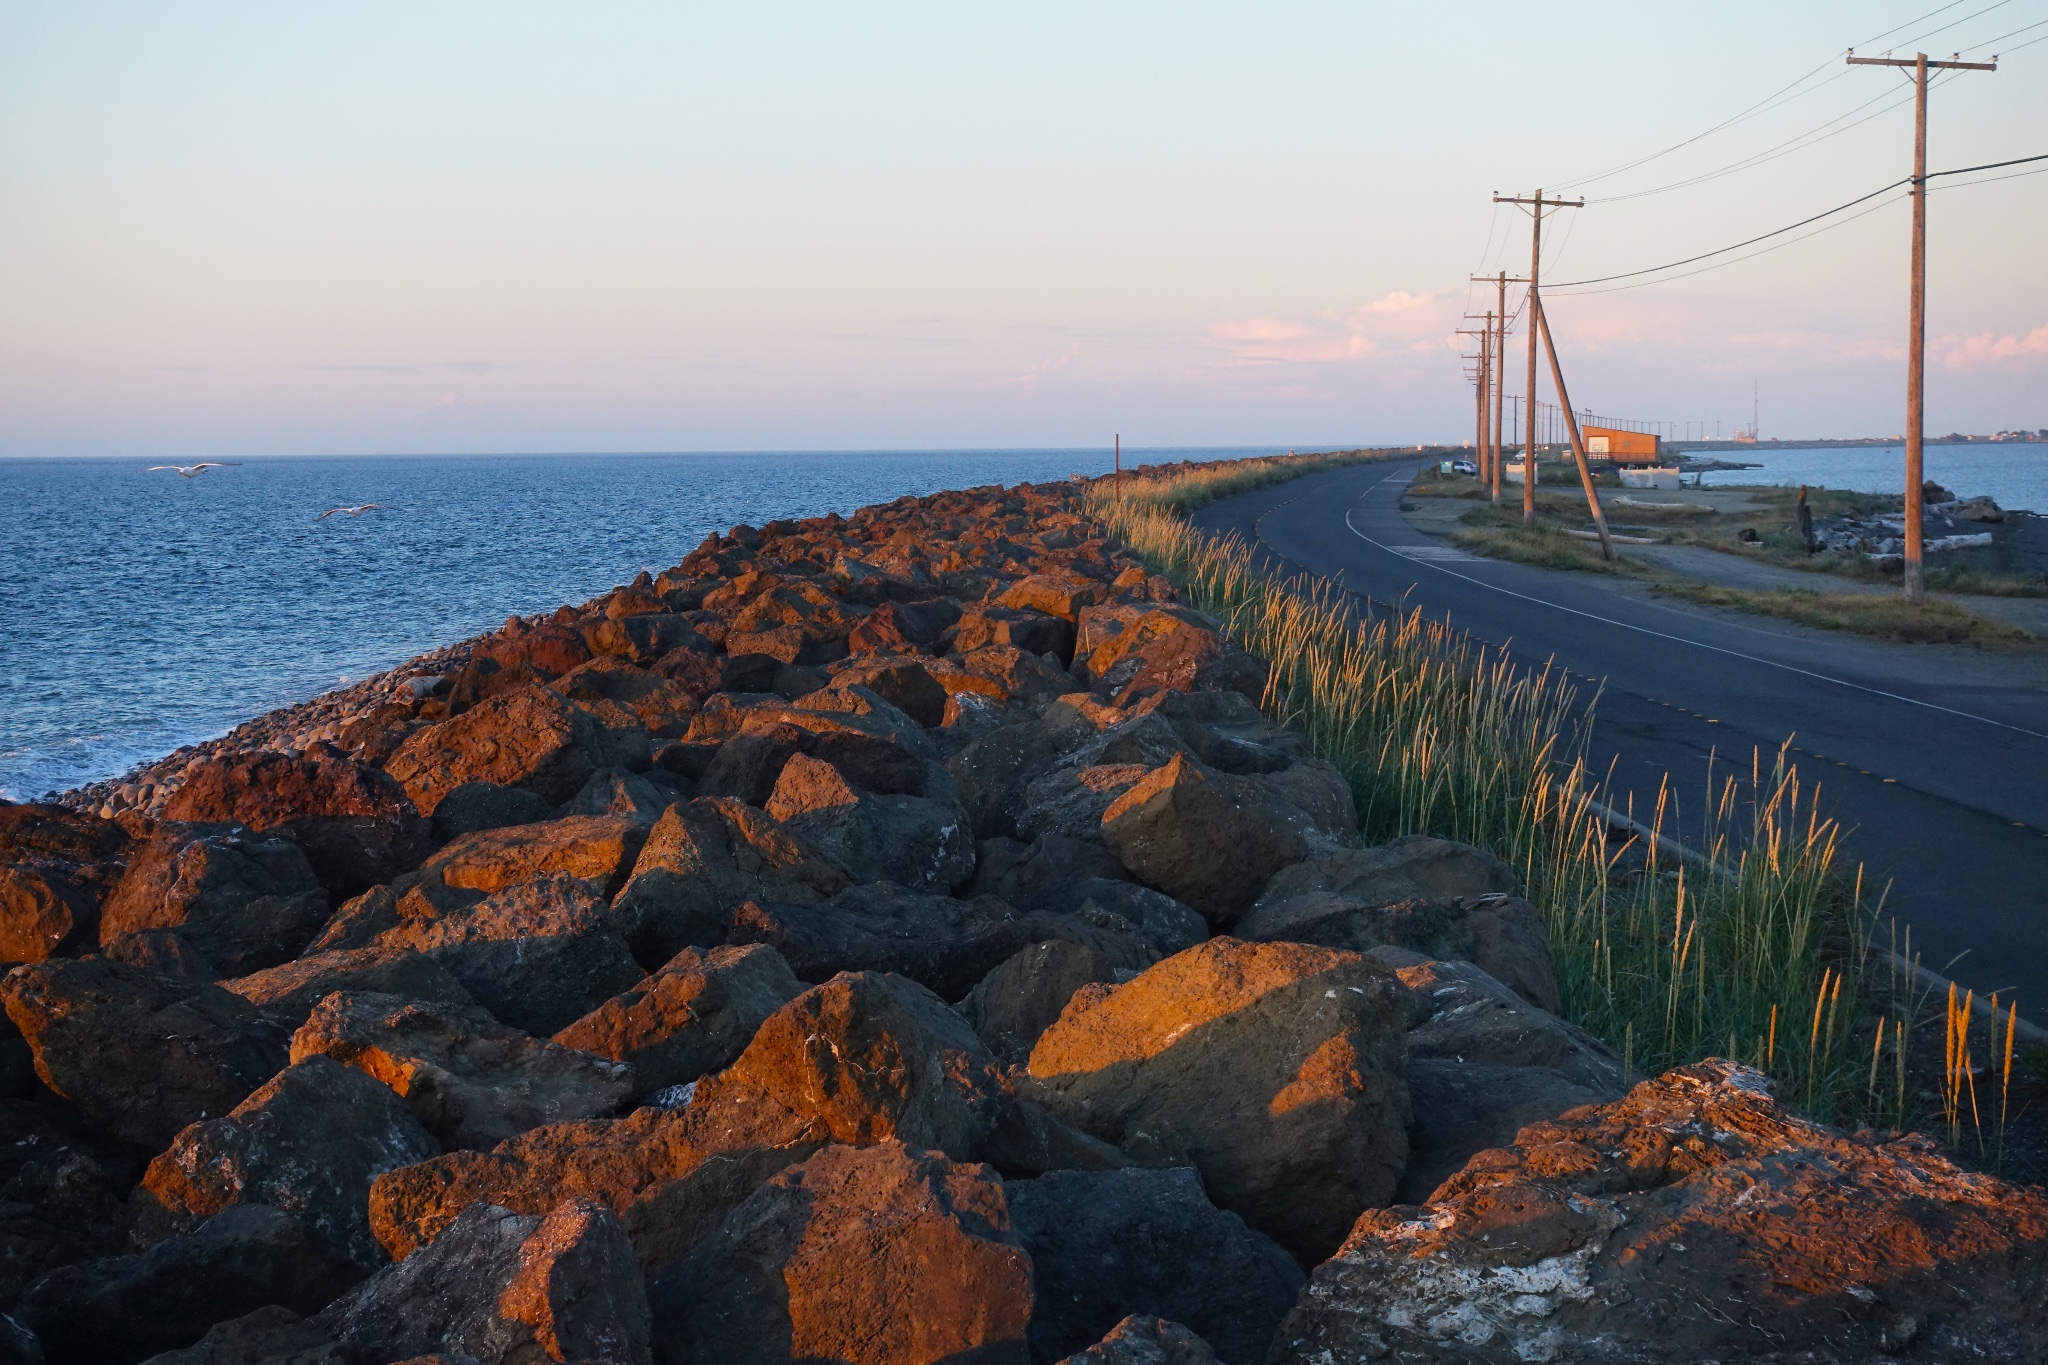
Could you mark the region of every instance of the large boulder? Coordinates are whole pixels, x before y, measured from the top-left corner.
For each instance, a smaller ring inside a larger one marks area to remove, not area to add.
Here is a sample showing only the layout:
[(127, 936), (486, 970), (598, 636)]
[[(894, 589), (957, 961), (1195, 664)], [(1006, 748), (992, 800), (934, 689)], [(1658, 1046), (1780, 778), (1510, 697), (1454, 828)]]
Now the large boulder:
[(1216, 1365), (1217, 1357), (1202, 1339), (1184, 1325), (1145, 1314), (1134, 1314), (1120, 1322), (1099, 1342), (1066, 1358), (1058, 1365)]
[(1200, 1334), (1224, 1365), (1260, 1365), (1274, 1330), (1291, 1308), (1305, 1277), (1282, 1247), (1211, 1204), (1194, 1169), (1179, 1167), (1165, 1170), (1062, 1171), (1005, 1186), (1013, 1224), (1033, 1263), (1036, 1300), (1030, 1335), (1034, 1359), (1048, 1363), (1088, 1347), (1130, 1314), (1142, 1313), (1179, 1321)]
[(821, 1360), (919, 1365), (974, 1361), (990, 1365), (1025, 1365), (1033, 1296), (1031, 1262), (1011, 1228), (1002, 1183), (992, 1170), (892, 1142), (865, 1148), (833, 1146), (770, 1180), (729, 1214), (716, 1233), (652, 1284), (657, 1358), (665, 1365), (774, 1365)]
[(1072, 996), (1084, 986), (1097, 983), (1114, 984), (1119, 978), (1119, 965), (1113, 956), (1092, 943), (1049, 940), (1030, 945), (1001, 962), (977, 983), (957, 1008), (989, 1049), (1001, 1058), (1025, 1058), (1044, 1031), (1057, 1021)]
[(165, 824), (135, 853), (124, 876), (101, 910), (100, 940), (104, 945), (127, 933), (159, 929), (174, 930), (223, 974), (235, 976), (288, 961), (305, 948), (329, 917), (329, 897), (300, 848), (288, 839), (253, 835), (234, 825)]
[(759, 943), (708, 949), (685, 948), (656, 972), (554, 1033), (556, 1043), (632, 1065), (642, 1095), (692, 1081), (735, 1060), (766, 1019), (805, 989), (776, 949)]
[(585, 815), (480, 831), (457, 839), (439, 851), (421, 869), (422, 878), (433, 878), (446, 887), (486, 894), (546, 876), (565, 876), (585, 881), (598, 895), (609, 896), (620, 888), (647, 835), (646, 824), (630, 817), (611, 815)]
[(764, 1022), (744, 1052), (727, 1070), (698, 1083), (695, 1103), (717, 1105), (776, 1105), (817, 1121), (830, 1140), (854, 1145), (896, 1140), (964, 1159), (975, 1156), (997, 1116), (1005, 1094), (994, 1060), (969, 1028), (940, 998), (910, 980), (884, 973), (845, 973), (798, 996)]
[(440, 1001), (464, 1005), (476, 1003), (462, 983), (431, 957), (406, 947), (370, 946), (313, 953), (273, 968), (220, 982), (221, 987), (244, 998), (276, 1021), (297, 1029), (321, 1000), (338, 991), (374, 992), (425, 1001)]
[(2048, 1197), (1956, 1166), (1923, 1137), (1862, 1132), (1851, 1135), (1793, 1116), (1760, 1073), (1717, 1059), (1640, 1083), (1622, 1100), (1526, 1127), (1511, 1146), (1478, 1154), (1423, 1207), (1397, 1207), (1362, 1215), (1340, 1252), (1319, 1268), (1275, 1342), (1272, 1361), (1289, 1363), (1390, 1359), (1441, 1362), (1795, 1360), (2031, 1360), (2048, 1330)]
[(98, 941), (99, 909), (125, 868), (131, 839), (120, 825), (56, 805), (0, 803), (0, 962), (33, 962), (90, 949)]
[(55, 1109), (32, 1100), (0, 1100), (0, 1302), (13, 1303), (34, 1280), (54, 1267), (116, 1254), (122, 1247), (125, 1210), (116, 1192), (132, 1178), (133, 1158), (106, 1150)]
[(729, 911), (750, 899), (792, 903), (816, 903), (848, 886), (847, 876), (831, 859), (757, 809), (731, 798), (701, 798), (669, 808), (647, 837), (626, 885), (612, 903), (613, 914), (643, 965), (664, 963), (686, 946), (712, 947), (722, 943)]
[(293, 1063), (321, 1054), (363, 1071), (399, 1094), (426, 1128), (447, 1146), (487, 1149), (508, 1136), (540, 1125), (610, 1113), (635, 1091), (630, 1067), (535, 1038), (504, 1026), (476, 1007), (414, 1001), (372, 993), (341, 992), (324, 999), (290, 1041)]
[(1101, 837), (1106, 846), (1139, 878), (1200, 911), (1213, 924), (1228, 924), (1249, 907), (1272, 874), (1308, 855), (1308, 843), (1288, 811), (1277, 809), (1275, 800), (1253, 779), (1211, 771), (1182, 754), (1150, 773), (1124, 793), (1102, 814)]
[(682, 671), (680, 655), (709, 658), (687, 645), (680, 644), (665, 657), (670, 661), (667, 676), (636, 667), (620, 656), (601, 657), (577, 668), (552, 683), (554, 689), (575, 701), (610, 701), (627, 707), (654, 736), (676, 738), (685, 731), (704, 693), (675, 678)]
[(858, 882), (893, 881), (914, 890), (948, 892), (965, 884), (974, 873), (974, 841), (970, 821), (959, 807), (908, 794), (878, 794), (856, 788), (834, 764), (798, 753), (786, 759), (766, 807), (767, 813), (826, 854)]
[(467, 1356), (486, 1365), (519, 1365), (542, 1361), (603, 1361), (611, 1365), (650, 1365), (648, 1306), (641, 1275), (622, 1226), (608, 1210), (586, 1201), (570, 1200), (555, 1206), (545, 1217), (518, 1214), (485, 1203), (472, 1206), (431, 1246), (382, 1271), (327, 1307), (313, 1321), (364, 1359), (391, 1362), (432, 1355)]
[[(843, 662), (833, 669), (833, 686), (864, 686), (922, 726), (932, 729), (943, 722), (947, 694), (921, 660), (881, 654), (867, 659), (857, 658)], [(864, 652), (858, 643), (863, 627), (857, 627), (851, 640), (856, 656)]]
[(437, 1156), (441, 1148), (393, 1091), (363, 1073), (322, 1056), (312, 1056), (280, 1072), (227, 1115), (188, 1126), (148, 1167), (130, 1208), (138, 1238), (149, 1244), (189, 1231), (227, 1207), (248, 1202), (268, 1204), (295, 1214), (316, 1241), (371, 1271), (386, 1258), (370, 1229), (366, 1206), (371, 1180), (382, 1172)]
[(1411, 1095), (1410, 1160), (1395, 1198), (1398, 1203), (1419, 1203), (1477, 1152), (1510, 1143), (1521, 1128), (1572, 1109), (1617, 1099), (1624, 1089), (1622, 1060), (1583, 1030), (1535, 1006), (1469, 962), (1429, 961), (1407, 950), (1382, 945), (1370, 954), (1394, 967), (1411, 1000), (1405, 1073)]
[(1177, 606), (1143, 607), (1111, 605), (1087, 608), (1080, 613), (1075, 668), (1093, 681), (1096, 696), (1125, 706), (1173, 692), (1192, 693), (1208, 690), (1233, 690), (1257, 702), (1263, 698), (1268, 676), (1267, 663), (1237, 647), (1218, 629), (1214, 621), (1191, 609)]
[(607, 903), (583, 880), (559, 873), (498, 890), (474, 906), (438, 915), (406, 918), (374, 939), (375, 949), (413, 951), (428, 957), (460, 983), (469, 996), (503, 1023), (542, 1036), (569, 1025), (600, 1001), (636, 985), (644, 975), (613, 923)]
[(945, 631), (960, 620), (960, 605), (947, 598), (918, 601), (884, 601), (854, 627), (849, 637), (849, 648), (854, 654), (911, 655), (931, 652)]
[(1406, 1161), (1409, 1106), (1400, 1057), (1406, 1002), (1391, 971), (1360, 955), (1297, 944), (1251, 944), (1220, 937), (1167, 959), (1124, 985), (1083, 987), (1031, 1052), (1028, 1071), (1040, 1102), (1070, 1123), (1145, 1160), (1188, 1162), (1200, 1170), (1212, 1198), (1310, 1264), (1330, 1253), (1361, 1210), (1383, 1204), (1393, 1192)]
[(1095, 925), (1079, 917), (1035, 913), (1020, 915), (994, 897), (980, 896), (967, 900), (915, 892), (888, 881), (848, 889), (821, 906), (747, 902), (732, 913), (726, 935), (732, 942), (760, 942), (774, 946), (803, 980), (823, 981), (842, 971), (881, 971), (909, 977), (950, 1001), (964, 997), (987, 972), (1030, 941), (1057, 938), (1087, 943), (1122, 965), (1136, 969), (1157, 959), (1141, 936)]
[(533, 791), (486, 781), (470, 781), (462, 784), (445, 793), (434, 809), (431, 825), (434, 836), (445, 843), (482, 830), (547, 821), (556, 814), (556, 805)]
[(285, 1034), (241, 997), (212, 984), (150, 972), (100, 958), (46, 962), (17, 968), (0, 983), (7, 1014), (32, 1049), (36, 1074), (49, 1089), (72, 1104), (87, 1121), (125, 1143), (155, 1152), (190, 1123), (229, 1112), (284, 1064)]
[(432, 816), (443, 798), (465, 783), (486, 782), (526, 788), (555, 804), (570, 798), (595, 769), (609, 765), (613, 751), (603, 726), (591, 714), (546, 686), (528, 685), (490, 699), (460, 715), (411, 735), (384, 763), (385, 770), (398, 781), (421, 813)]
[(268, 1205), (251, 1203), (232, 1206), (192, 1231), (139, 1253), (57, 1268), (38, 1280), (12, 1310), (13, 1317), (36, 1333), (51, 1361), (75, 1365), (129, 1365), (159, 1352), (193, 1345), (215, 1324), (274, 1304), (304, 1315), (322, 1308), (362, 1275), (354, 1263), (328, 1250), (291, 1214)]
[(1619, 1098), (1623, 1087), (1622, 1060), (1590, 1033), (1537, 1006), (1469, 962), (1429, 960), (1399, 963), (1397, 949), (1379, 948), (1370, 955), (1392, 964), (1409, 998), (1411, 1014), (1405, 1052), (1411, 1062), (1420, 1060), (1550, 1069), (1576, 1085), (1598, 1092), (1603, 1100)]
[(191, 764), (162, 811), (165, 820), (195, 822), (237, 822), (258, 833), (274, 833), (296, 842), (334, 901), (345, 899), (414, 867), (430, 851), (430, 830), (398, 784), (385, 772), (320, 745), (300, 756), (264, 751), (238, 753)]
[(1027, 845), (1010, 839), (983, 840), (977, 847), (977, 870), (972, 890), (992, 894), (1021, 909), (1071, 914), (1092, 924), (1141, 937), (1161, 956), (1170, 956), (1209, 937), (1208, 923), (1197, 911), (1161, 892), (1129, 880), (1123, 865), (1098, 842), (1045, 833)]
[(1503, 861), (1468, 845), (1424, 836), (1408, 836), (1378, 848), (1341, 851), (1292, 866), (1276, 874), (1233, 932), (1246, 939), (1310, 942), (1362, 952), (1384, 944), (1413, 950), (1432, 958), (1470, 961), (1544, 1010), (1560, 1009), (1547, 932), (1538, 909), (1515, 896), (1516, 878)]
[(529, 1214), (545, 1213), (563, 1198), (590, 1199), (620, 1216), (643, 1264), (654, 1268), (672, 1261), (704, 1240), (728, 1211), (769, 1176), (816, 1151), (824, 1139), (822, 1125), (773, 1104), (748, 1106), (641, 1107), (625, 1117), (546, 1125), (508, 1139), (489, 1153), (455, 1152), (386, 1173), (373, 1182), (368, 1203), (371, 1227), (392, 1258), (401, 1260), (439, 1236), (465, 1209), (482, 1202)]
[(145, 1365), (356, 1365), (351, 1354), (322, 1329), (281, 1305), (270, 1305), (214, 1326), (195, 1345), (151, 1356)]

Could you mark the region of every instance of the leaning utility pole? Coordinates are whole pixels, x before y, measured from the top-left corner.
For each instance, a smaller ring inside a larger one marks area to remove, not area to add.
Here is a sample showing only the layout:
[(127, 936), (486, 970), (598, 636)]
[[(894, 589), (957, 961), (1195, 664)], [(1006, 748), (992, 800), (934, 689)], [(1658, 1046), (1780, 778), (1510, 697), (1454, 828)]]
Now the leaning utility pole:
[(1912, 211), (1907, 394), (1904, 565), (1904, 593), (1907, 603), (1918, 606), (1924, 599), (1924, 577), (1922, 517), (1926, 188), (1926, 118), (1929, 69), (1996, 71), (1996, 57), (1992, 62), (1930, 61), (1923, 52), (1912, 59), (1856, 58), (1851, 48), (1847, 63), (1912, 69), (1916, 85), (1916, 115), (1914, 166), (1911, 184)]
[(1529, 206), (1532, 210), (1532, 240), (1531, 275), (1528, 280), (1528, 305), (1531, 316), (1527, 360), (1526, 423), (1524, 447), (1523, 520), (1525, 526), (1533, 526), (1535, 518), (1535, 490), (1537, 479), (1536, 438), (1536, 402), (1538, 343), (1534, 319), (1539, 307), (1540, 247), (1541, 218), (1544, 207), (1583, 207), (1585, 200), (1544, 199), (1540, 187), (1531, 198), (1504, 197), (1495, 192), (1493, 202)]
[(1540, 331), (1558, 397), (1559, 407), (1565, 421), (1575, 461), (1591, 516), (1599, 537), (1603, 560), (1614, 560), (1613, 545), (1589, 467), (1577, 415), (1571, 408), (1561, 366), (1547, 322), (1547, 313), (1538, 299), (1531, 302), (1535, 312), (1531, 331)]

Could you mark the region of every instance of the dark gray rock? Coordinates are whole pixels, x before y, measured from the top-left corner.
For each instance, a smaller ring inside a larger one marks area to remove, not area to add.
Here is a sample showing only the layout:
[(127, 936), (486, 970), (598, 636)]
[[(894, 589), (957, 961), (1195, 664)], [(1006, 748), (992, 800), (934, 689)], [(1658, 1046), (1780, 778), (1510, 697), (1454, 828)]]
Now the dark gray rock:
[(300, 849), (286, 838), (253, 835), (235, 824), (165, 824), (138, 850), (101, 912), (100, 940), (104, 945), (127, 933), (157, 929), (174, 930), (223, 974), (239, 975), (287, 961), (302, 951), (330, 916), (328, 894)]
[(92, 1124), (123, 1142), (154, 1152), (190, 1123), (227, 1112), (284, 1065), (286, 1034), (246, 1000), (216, 985), (145, 971), (101, 958), (36, 963), (16, 969), (0, 985), (7, 1012), (33, 1052), (37, 1076)]
[(321, 1309), (361, 1276), (354, 1264), (328, 1251), (298, 1219), (272, 1206), (251, 1203), (233, 1206), (191, 1232), (138, 1254), (61, 1267), (40, 1278), (14, 1308), (14, 1317), (35, 1332), (52, 1360), (74, 1365), (130, 1365), (155, 1353), (193, 1345), (214, 1325), (274, 1304), (304, 1315)]
[(314, 1322), (367, 1360), (394, 1361), (436, 1353), (464, 1354), (488, 1365), (523, 1365), (531, 1361), (605, 1361), (620, 1365), (651, 1365), (648, 1307), (640, 1269), (622, 1224), (608, 1209), (584, 1199), (561, 1203), (544, 1218), (481, 1203), (473, 1204), (430, 1244), (368, 1280), (321, 1312)]
[(1144, 1314), (1136, 1314), (1123, 1320), (1100, 1342), (1065, 1359), (1059, 1365), (1216, 1365), (1217, 1357), (1202, 1339), (1183, 1325)]
[(555, 813), (554, 807), (540, 794), (522, 788), (479, 781), (459, 785), (445, 795), (434, 811), (432, 825), (435, 836), (445, 842), (467, 834), (495, 828), (533, 823), (550, 819)]
[(388, 1259), (370, 1229), (366, 1205), (371, 1182), (379, 1173), (439, 1155), (441, 1147), (389, 1087), (325, 1056), (312, 1056), (284, 1070), (225, 1117), (191, 1125), (151, 1162), (130, 1204), (135, 1238), (144, 1247), (189, 1231), (229, 1206), (250, 1202), (270, 1204), (293, 1212), (321, 1244), (372, 1271)]
[(1037, 1296), (1031, 1331), (1033, 1359), (1049, 1363), (1089, 1346), (1131, 1313), (1150, 1314), (1184, 1323), (1205, 1338), (1225, 1365), (1257, 1365), (1304, 1282), (1303, 1272), (1279, 1245), (1210, 1203), (1193, 1168), (1062, 1171), (1005, 1186), (1018, 1237), (1032, 1256)]
[(377, 937), (378, 948), (413, 950), (429, 957), (457, 981), (475, 1001), (501, 1021), (536, 1035), (548, 1035), (568, 1026), (604, 1000), (638, 984), (644, 975), (623, 937), (616, 931), (606, 901), (583, 880), (561, 874), (507, 886), (470, 908), (436, 917), (408, 919)]

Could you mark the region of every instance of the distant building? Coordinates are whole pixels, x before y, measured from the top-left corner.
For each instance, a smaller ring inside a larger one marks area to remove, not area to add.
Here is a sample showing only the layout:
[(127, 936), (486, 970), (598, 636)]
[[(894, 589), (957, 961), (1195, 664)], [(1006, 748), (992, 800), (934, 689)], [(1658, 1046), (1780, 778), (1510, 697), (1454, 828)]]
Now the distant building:
[(1661, 445), (1658, 435), (1596, 426), (1583, 427), (1588, 458), (1605, 460), (1617, 465), (1650, 465), (1660, 463)]

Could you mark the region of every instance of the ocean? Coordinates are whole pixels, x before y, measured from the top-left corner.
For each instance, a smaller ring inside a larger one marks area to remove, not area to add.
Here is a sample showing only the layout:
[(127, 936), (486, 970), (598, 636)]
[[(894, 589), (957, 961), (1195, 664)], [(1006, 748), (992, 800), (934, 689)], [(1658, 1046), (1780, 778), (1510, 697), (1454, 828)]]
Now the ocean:
[[(1762, 469), (1712, 472), (1704, 476), (1705, 487), (1763, 483), (1788, 485), (1805, 484), (1858, 492), (1899, 493), (1905, 488), (1903, 444), (1883, 447), (1762, 449), (1700, 452), (1712, 458), (1760, 464)], [(1967, 445), (1927, 445), (1923, 451), (1924, 475), (1962, 497), (1989, 495), (2002, 507), (2048, 513), (2048, 444), (2014, 443), (1974, 443)]]
[[(949, 488), (1051, 481), (1111, 469), (1110, 450), (254, 458), (189, 479), (145, 470), (154, 460), (0, 460), (0, 795), (17, 801), (103, 779), (265, 712), (377, 672), (421, 652), (495, 627), (507, 617), (585, 600), (637, 574), (673, 565), (707, 535), (735, 524), (823, 514)], [(1280, 453), (1284, 448), (1126, 450), (1126, 464)], [(393, 510), (315, 520), (329, 506), (386, 502)]]

